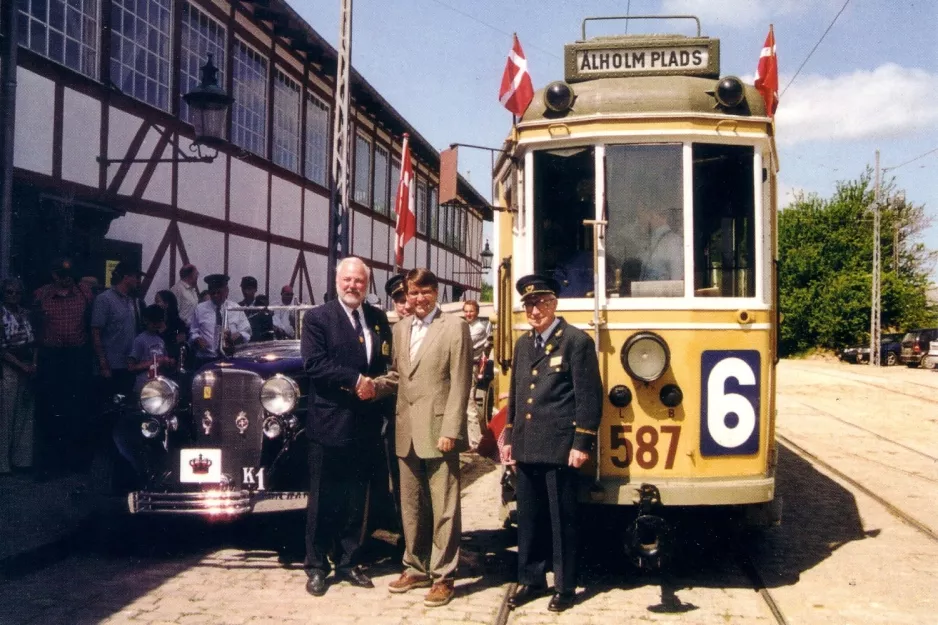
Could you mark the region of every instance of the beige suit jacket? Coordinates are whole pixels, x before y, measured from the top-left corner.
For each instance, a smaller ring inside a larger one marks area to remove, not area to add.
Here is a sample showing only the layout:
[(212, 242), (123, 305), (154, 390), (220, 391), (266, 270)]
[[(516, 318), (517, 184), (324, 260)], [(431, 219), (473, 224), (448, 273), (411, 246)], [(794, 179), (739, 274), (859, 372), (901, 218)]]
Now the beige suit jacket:
[(424, 459), (444, 457), (436, 446), (440, 437), (454, 438), (456, 442), (453, 454), (468, 449), (466, 410), (471, 384), (472, 364), (472, 347), (468, 325), (463, 319), (439, 312), (431, 323), (413, 361), (410, 357), (410, 343), (413, 317), (407, 316), (393, 327), (392, 369), (397, 379), (396, 430), (395, 450), (398, 457), (406, 457), (412, 444), (417, 456)]

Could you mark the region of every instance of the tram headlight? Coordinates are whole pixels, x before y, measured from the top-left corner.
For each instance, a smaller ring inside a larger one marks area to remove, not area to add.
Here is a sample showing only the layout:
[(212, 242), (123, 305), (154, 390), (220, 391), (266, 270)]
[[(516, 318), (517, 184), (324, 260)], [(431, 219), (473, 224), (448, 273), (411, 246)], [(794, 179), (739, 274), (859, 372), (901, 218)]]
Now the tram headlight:
[(661, 337), (651, 332), (639, 332), (628, 339), (623, 346), (621, 353), (621, 361), (625, 370), (631, 377), (646, 382), (651, 382), (661, 377), (669, 365), (670, 355), (667, 345)]
[(163, 377), (158, 377), (145, 383), (140, 394), (140, 408), (149, 415), (160, 416), (166, 415), (176, 406), (179, 396), (178, 386), (173, 381)]
[(561, 113), (565, 112), (571, 108), (574, 100), (574, 93), (572, 87), (563, 81), (555, 81), (546, 86), (543, 96), (544, 103), (546, 108), (556, 113)]
[(297, 383), (290, 378), (281, 374), (277, 374), (265, 382), (261, 388), (260, 397), (263, 408), (271, 414), (278, 416), (288, 413), (296, 406), (300, 393)]
[(714, 95), (719, 104), (727, 108), (733, 108), (739, 105), (743, 100), (745, 96), (745, 89), (740, 79), (734, 76), (727, 76), (720, 79), (717, 84)]
[(283, 425), (279, 417), (273, 416), (266, 418), (263, 424), (263, 432), (266, 437), (270, 439), (274, 439), (280, 436), (283, 430)]
[(152, 439), (158, 436), (161, 430), (161, 424), (156, 418), (151, 418), (141, 422), (141, 432), (144, 437), (148, 439)]

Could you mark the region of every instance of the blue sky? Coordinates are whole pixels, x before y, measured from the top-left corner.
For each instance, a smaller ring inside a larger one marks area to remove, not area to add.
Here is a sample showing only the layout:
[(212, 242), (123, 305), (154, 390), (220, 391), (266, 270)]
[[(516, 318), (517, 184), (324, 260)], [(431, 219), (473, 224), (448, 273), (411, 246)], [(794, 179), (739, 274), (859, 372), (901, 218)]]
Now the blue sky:
[[(639, 0), (561, 2), (549, 0), (354, 0), (352, 65), (439, 150), (455, 141), (499, 147), (510, 129), (511, 115), (498, 103), (497, 94), (513, 32), (517, 32), (527, 58), (536, 89), (563, 77), (563, 45), (579, 38), (582, 17), (599, 15), (694, 14), (701, 18), (703, 35), (721, 39), (721, 72), (751, 81), (769, 25), (774, 24), (783, 90), (844, 4), (844, 0)], [(776, 119), (780, 162), (780, 203), (786, 204), (794, 191), (814, 192), (829, 198), (837, 181), (854, 179), (874, 163), (875, 151), (880, 149), (882, 165), (914, 204), (923, 204), (935, 223), (921, 239), (930, 249), (938, 249), (938, 150), (906, 165), (901, 164), (938, 147), (938, 57), (935, 35), (938, 24), (938, 4), (932, 0), (850, 0), (829, 33), (782, 96)], [(292, 0), (291, 4), (324, 38), (337, 45), (340, 0)], [(487, 197), (490, 189), (490, 157), (487, 153), (460, 150), (460, 171)], [(692, 22), (644, 22), (629, 26), (629, 31), (693, 33)]]

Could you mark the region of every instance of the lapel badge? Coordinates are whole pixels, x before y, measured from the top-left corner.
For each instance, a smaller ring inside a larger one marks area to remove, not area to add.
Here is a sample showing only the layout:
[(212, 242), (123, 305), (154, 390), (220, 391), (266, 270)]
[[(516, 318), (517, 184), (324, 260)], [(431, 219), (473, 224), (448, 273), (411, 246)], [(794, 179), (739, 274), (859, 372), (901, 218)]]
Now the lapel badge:
[(545, 351), (549, 354), (553, 351), (554, 347), (554, 345), (553, 344), (549, 344), (545, 347)]
[(558, 329), (555, 333), (555, 336), (559, 338), (563, 334), (563, 330), (562, 329)]
[(390, 354), (390, 347), (387, 341), (383, 341), (381, 347), (381, 352), (383, 356), (389, 356)]

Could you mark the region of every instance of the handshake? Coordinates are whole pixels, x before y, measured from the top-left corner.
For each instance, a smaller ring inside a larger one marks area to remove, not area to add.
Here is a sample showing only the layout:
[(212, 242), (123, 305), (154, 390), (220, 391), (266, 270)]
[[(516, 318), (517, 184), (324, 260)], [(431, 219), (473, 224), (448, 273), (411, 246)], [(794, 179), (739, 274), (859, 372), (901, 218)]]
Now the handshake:
[(359, 380), (356, 386), (355, 391), (358, 398), (363, 401), (367, 401), (375, 398), (376, 394), (376, 389), (374, 380), (370, 377), (360, 376)]

